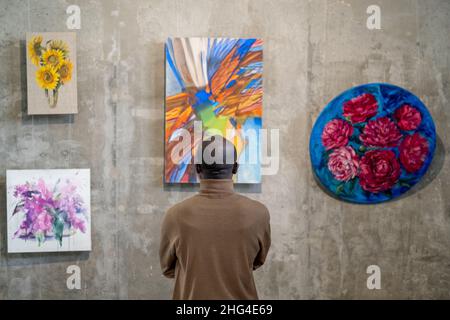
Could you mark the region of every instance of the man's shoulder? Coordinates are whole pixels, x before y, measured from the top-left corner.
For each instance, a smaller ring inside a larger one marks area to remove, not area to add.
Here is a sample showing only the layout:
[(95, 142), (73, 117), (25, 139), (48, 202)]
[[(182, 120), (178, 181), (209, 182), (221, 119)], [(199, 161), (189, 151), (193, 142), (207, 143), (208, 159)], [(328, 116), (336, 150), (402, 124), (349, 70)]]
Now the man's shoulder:
[[(250, 198), (244, 195), (237, 193), (233, 193), (233, 199), (230, 199), (230, 208), (234, 207), (234, 208), (238, 207), (245, 211), (247, 215), (250, 213), (262, 219), (269, 219), (270, 217), (269, 212), (266, 206), (262, 203), (256, 200)], [(171, 217), (175, 219), (189, 211), (195, 210), (196, 206), (202, 199), (200, 195), (196, 194), (181, 201), (177, 203), (172, 206), (167, 210), (166, 215)]]
[(167, 211), (167, 215), (170, 215), (175, 216), (181, 212), (182, 212), (188, 208), (192, 208), (193, 205), (197, 196), (198, 195), (194, 195), (194, 196), (189, 197), (171, 206)]
[(269, 218), (269, 211), (267, 207), (261, 202), (253, 199), (241, 194), (236, 194), (239, 200), (238, 203), (243, 206), (244, 206), (249, 209), (257, 215)]

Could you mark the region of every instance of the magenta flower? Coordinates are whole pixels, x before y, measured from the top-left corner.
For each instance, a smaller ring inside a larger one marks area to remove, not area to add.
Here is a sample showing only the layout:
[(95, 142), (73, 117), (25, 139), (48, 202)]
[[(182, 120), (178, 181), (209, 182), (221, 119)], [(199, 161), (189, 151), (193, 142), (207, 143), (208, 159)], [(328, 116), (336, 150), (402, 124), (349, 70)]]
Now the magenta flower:
[(353, 148), (349, 146), (344, 146), (346, 147), (341, 147), (335, 150), (330, 154), (328, 164), (328, 168), (333, 175), (336, 180), (343, 181), (347, 181), (356, 177), (358, 173), (359, 165), (359, 158), (356, 154)]
[(364, 122), (368, 119), (376, 115), (378, 110), (378, 104), (376, 99), (373, 95), (368, 93), (363, 94), (358, 96), (350, 100), (345, 102), (343, 106), (343, 113), (344, 117), (348, 118), (352, 123), (360, 123)]
[(407, 104), (405, 104), (399, 108), (395, 111), (394, 116), (397, 121), (397, 125), (403, 130), (409, 131), (410, 130), (414, 130), (418, 128), (422, 120), (422, 118), (420, 112), (415, 108)]
[(347, 145), (349, 138), (353, 133), (353, 127), (347, 122), (343, 120), (339, 119), (333, 119), (326, 124), (323, 131), (321, 136), (323, 145), (325, 146), (326, 150), (328, 150), (340, 147)]
[(394, 152), (390, 150), (372, 150), (365, 153), (360, 162), (360, 171), (359, 176), (362, 189), (374, 193), (376, 193), (390, 189), (397, 183), (401, 173), (400, 164)]
[(36, 216), (33, 222), (32, 227), (33, 232), (37, 232), (40, 231), (46, 233), (50, 232), (52, 229), (52, 224), (53, 220), (52, 216), (45, 211), (42, 212)]
[(422, 167), (424, 163), (429, 152), (429, 145), (427, 139), (422, 136), (417, 132), (413, 134), (406, 136), (402, 141), (399, 148), (400, 156), (400, 161), (403, 166), (408, 172), (413, 173), (419, 171)]
[(394, 147), (398, 145), (402, 135), (397, 127), (394, 122), (387, 117), (382, 117), (377, 119), (369, 121), (368, 122), (359, 138), (363, 142), (365, 146), (374, 147)]
[(12, 215), (23, 213), (23, 219), (18, 229), (15, 233), (15, 237), (19, 237), (23, 239), (37, 239), (39, 244), (47, 238), (54, 238), (62, 245), (63, 237), (78, 230), (82, 232), (86, 232), (86, 210), (82, 199), (77, 191), (77, 187), (68, 180), (63, 185), (59, 180), (55, 185), (50, 188), (42, 178), (36, 182), (16, 186), (14, 192), (14, 197), (19, 200)]

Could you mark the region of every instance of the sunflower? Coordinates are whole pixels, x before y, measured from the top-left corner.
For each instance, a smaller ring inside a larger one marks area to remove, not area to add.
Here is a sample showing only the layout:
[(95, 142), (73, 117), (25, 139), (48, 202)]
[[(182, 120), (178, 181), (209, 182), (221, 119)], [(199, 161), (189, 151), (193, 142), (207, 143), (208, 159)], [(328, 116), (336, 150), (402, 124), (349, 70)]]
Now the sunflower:
[(67, 45), (64, 41), (60, 40), (51, 40), (48, 45), (49, 48), (55, 50), (61, 50), (66, 58), (69, 53), (69, 50)]
[(44, 52), (42, 57), (44, 66), (45, 65), (49, 65), (55, 68), (58, 68), (64, 59), (64, 55), (62, 51), (58, 49), (49, 49)]
[(41, 45), (43, 38), (42, 36), (34, 36), (30, 41), (28, 45), (28, 49), (30, 58), (32, 63), (37, 66), (39, 66), (40, 58), (40, 57), (42, 53), (42, 47)]
[(59, 80), (59, 76), (60, 77), (55, 68), (50, 65), (47, 65), (42, 67), (37, 71), (36, 76), (36, 80), (39, 86), (43, 89), (50, 90), (54, 90), (58, 84)]
[(58, 71), (60, 78), (61, 83), (64, 84), (70, 81), (72, 76), (73, 65), (71, 61), (69, 60), (64, 60), (60, 65)]

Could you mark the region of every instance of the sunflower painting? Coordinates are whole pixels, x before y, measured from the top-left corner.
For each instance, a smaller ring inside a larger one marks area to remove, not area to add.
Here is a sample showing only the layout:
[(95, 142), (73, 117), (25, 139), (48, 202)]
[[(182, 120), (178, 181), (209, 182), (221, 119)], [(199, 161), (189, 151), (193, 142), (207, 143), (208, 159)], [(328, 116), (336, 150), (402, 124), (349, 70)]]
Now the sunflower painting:
[(28, 90), (28, 115), (45, 114), (70, 114), (77, 113), (76, 55), (76, 44), (75, 33), (70, 32), (60, 33), (46, 32), (48, 33), (31, 33), (27, 34), (27, 68)]

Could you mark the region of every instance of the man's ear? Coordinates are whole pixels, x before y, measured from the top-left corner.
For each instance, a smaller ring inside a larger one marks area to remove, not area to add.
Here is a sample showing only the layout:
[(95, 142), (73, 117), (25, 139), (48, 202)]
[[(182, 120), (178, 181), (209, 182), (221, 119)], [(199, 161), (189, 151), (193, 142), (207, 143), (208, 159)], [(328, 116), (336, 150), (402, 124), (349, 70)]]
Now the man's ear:
[(235, 162), (233, 166), (232, 173), (235, 174), (237, 173), (238, 169), (239, 166), (237, 162)]
[(202, 171), (201, 165), (200, 164), (196, 164), (195, 166), (197, 174), (200, 174)]

